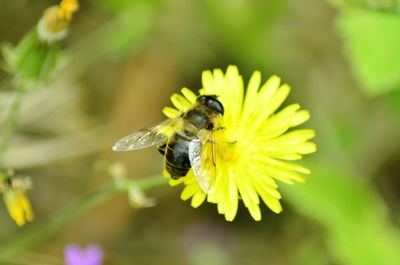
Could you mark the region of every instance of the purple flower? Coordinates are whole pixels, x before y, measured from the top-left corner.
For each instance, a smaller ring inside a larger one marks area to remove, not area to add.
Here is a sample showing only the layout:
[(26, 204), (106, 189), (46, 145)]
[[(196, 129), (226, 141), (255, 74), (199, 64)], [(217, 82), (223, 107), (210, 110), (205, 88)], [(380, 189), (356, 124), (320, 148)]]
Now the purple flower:
[(80, 248), (78, 245), (74, 244), (70, 244), (65, 247), (64, 254), (65, 264), (68, 265), (101, 265), (103, 260), (103, 252), (101, 248), (99, 246), (95, 245), (90, 245), (85, 249)]

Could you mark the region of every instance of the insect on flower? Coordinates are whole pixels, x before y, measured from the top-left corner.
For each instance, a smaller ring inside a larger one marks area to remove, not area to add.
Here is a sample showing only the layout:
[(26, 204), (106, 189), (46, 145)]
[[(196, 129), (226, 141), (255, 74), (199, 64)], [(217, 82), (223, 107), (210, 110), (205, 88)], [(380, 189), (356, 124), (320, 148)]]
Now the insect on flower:
[(256, 221), (261, 220), (260, 204), (262, 200), (270, 210), (278, 214), (283, 210), (280, 201), (281, 197), (277, 181), (288, 184), (306, 182), (302, 174), (309, 174), (311, 170), (292, 162), (316, 151), (316, 145), (308, 140), (316, 136), (313, 129), (293, 129), (310, 118), (310, 113), (306, 110), (301, 109), (299, 104), (292, 104), (278, 111), (291, 90), (287, 84), (281, 84), (280, 77), (271, 76), (265, 83), (261, 84), (261, 73), (257, 70), (252, 75), (245, 90), (243, 79), (236, 66), (229, 66), (225, 74), (221, 69), (203, 72), (202, 79), (203, 88), (199, 90), (200, 97), (185, 87), (181, 90), (182, 94), (173, 94), (171, 100), (175, 108), (169, 107), (164, 108), (163, 112), (169, 119), (157, 126), (134, 133), (118, 141), (112, 148), (116, 151), (130, 151), (152, 146), (158, 146), (159, 151), (164, 154), (165, 175), (171, 177), (169, 185), (185, 184), (180, 198), (186, 200), (191, 199), (191, 205), (195, 208), (201, 205), (205, 200), (218, 205), (218, 213), (225, 215), (226, 220), (231, 221), (235, 218), (240, 199)]
[[(223, 128), (218, 126), (218, 122), (224, 113), (224, 107), (215, 95), (200, 95), (191, 108), (184, 112), (178, 117), (164, 121), (157, 125), (147, 129), (143, 129), (127, 136), (118, 141), (113, 147), (113, 151), (128, 151), (137, 150), (153, 146), (157, 146), (160, 153), (164, 155), (164, 167), (172, 179), (178, 179), (187, 175), (188, 171), (192, 169), (202, 190), (207, 194), (215, 175), (216, 169), (215, 150), (216, 152), (214, 132)], [(172, 136), (167, 137), (164, 131), (169, 128), (173, 130)]]

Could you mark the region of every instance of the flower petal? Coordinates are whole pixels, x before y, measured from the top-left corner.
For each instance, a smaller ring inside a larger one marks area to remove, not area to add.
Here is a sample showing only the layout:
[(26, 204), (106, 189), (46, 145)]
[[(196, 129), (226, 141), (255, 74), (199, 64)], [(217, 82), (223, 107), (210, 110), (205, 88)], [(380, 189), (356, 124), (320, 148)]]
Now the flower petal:
[(197, 208), (198, 207), (204, 202), (206, 198), (206, 194), (200, 191), (196, 193), (192, 198), (191, 205), (193, 208)]
[(212, 94), (216, 92), (213, 75), (212, 75), (211, 71), (207, 70), (208, 71), (203, 71), (202, 76), (203, 91), (201, 91), (201, 94)]
[(194, 104), (196, 101), (197, 97), (195, 93), (194, 93), (189, 89), (185, 87), (181, 89), (181, 92), (188, 101), (192, 104)]
[(261, 219), (261, 213), (260, 208), (258, 204), (252, 204), (248, 207), (247, 207), (251, 215), (255, 221), (260, 221)]
[(175, 93), (171, 96), (171, 101), (175, 107), (179, 110), (184, 112), (185, 111), (191, 107), (192, 105), (186, 98), (179, 94)]
[(171, 119), (173, 119), (179, 117), (180, 113), (177, 109), (169, 107), (164, 107), (162, 111), (163, 111), (164, 115)]

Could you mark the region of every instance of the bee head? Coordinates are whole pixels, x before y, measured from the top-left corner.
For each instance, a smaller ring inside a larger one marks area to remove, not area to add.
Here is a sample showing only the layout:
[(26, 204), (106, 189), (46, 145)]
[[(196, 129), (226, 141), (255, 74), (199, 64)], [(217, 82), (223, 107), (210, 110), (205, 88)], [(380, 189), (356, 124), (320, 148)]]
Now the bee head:
[(202, 95), (197, 98), (197, 102), (204, 105), (210, 109), (211, 110), (222, 115), (224, 114), (224, 108), (221, 102), (218, 100), (216, 95)]

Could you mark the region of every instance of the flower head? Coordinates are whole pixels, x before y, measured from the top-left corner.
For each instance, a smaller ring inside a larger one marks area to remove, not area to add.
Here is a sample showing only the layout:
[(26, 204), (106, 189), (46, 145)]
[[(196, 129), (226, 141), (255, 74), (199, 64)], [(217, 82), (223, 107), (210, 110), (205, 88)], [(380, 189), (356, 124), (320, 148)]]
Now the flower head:
[[(265, 83), (261, 85), (261, 75), (259, 71), (254, 72), (245, 91), (242, 77), (239, 73), (236, 66), (229, 66), (225, 75), (219, 68), (212, 71), (204, 71), (202, 77), (203, 88), (199, 92), (203, 95), (217, 95), (225, 110), (220, 122), (223, 129), (215, 131), (216, 167), (216, 176), (209, 193), (205, 194), (200, 187), (191, 169), (186, 176), (177, 180), (170, 180), (170, 185), (185, 184), (181, 197), (184, 201), (191, 198), (191, 206), (197, 207), (206, 201), (217, 204), (219, 213), (225, 215), (226, 220), (231, 221), (235, 218), (240, 198), (255, 220), (261, 220), (260, 199), (274, 212), (278, 213), (282, 211), (282, 207), (280, 203), (281, 195), (278, 190), (278, 181), (289, 184), (306, 182), (300, 173), (306, 174), (310, 172), (307, 168), (287, 161), (300, 160), (302, 156), (316, 151), (316, 144), (307, 141), (315, 136), (315, 132), (310, 129), (302, 129), (292, 130), (291, 128), (306, 122), (310, 117), (309, 111), (301, 110), (299, 104), (292, 104), (276, 112), (287, 97), (291, 88), (286, 84), (281, 85), (279, 77), (273, 76)], [(175, 108), (166, 107), (163, 111), (170, 118), (175, 118), (190, 108), (195, 103), (197, 96), (187, 88), (182, 88), (182, 95), (175, 94), (170, 98)]]
[(37, 26), (25, 34), (25, 35), (15, 46), (9, 43), (1, 43), (0, 48), (1, 55), (3, 56), (4, 62), (0, 67), (13, 76), (13, 81), (17, 90), (24, 92), (40, 88), (42, 84), (52, 80), (57, 71), (62, 68), (63, 59), (62, 52), (57, 42), (63, 39), (68, 35), (68, 31), (70, 26), (73, 14), (78, 10), (79, 6), (78, 0), (64, 0), (58, 5), (52, 6), (46, 9)]
[(61, 40), (67, 36), (68, 31), (72, 18), (73, 14), (79, 9), (79, 4), (78, 0), (62, 0), (59, 5), (52, 6), (46, 9), (43, 15), (38, 24), (38, 33), (41, 40), (49, 43)]
[(68, 265), (101, 265), (103, 261), (103, 252), (101, 248), (99, 246), (95, 245), (90, 245), (85, 249), (81, 249), (78, 245), (74, 244), (70, 244), (65, 247), (64, 254), (65, 264)]
[(0, 172), (0, 193), (3, 193), (3, 198), (6, 205), (8, 211), (12, 219), (20, 226), (24, 225), (28, 221), (33, 221), (33, 212), (29, 200), (26, 195), (26, 190), (31, 188), (31, 181), (27, 178), (14, 178), (14, 174), (11, 170), (6, 173)]

